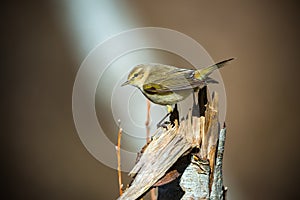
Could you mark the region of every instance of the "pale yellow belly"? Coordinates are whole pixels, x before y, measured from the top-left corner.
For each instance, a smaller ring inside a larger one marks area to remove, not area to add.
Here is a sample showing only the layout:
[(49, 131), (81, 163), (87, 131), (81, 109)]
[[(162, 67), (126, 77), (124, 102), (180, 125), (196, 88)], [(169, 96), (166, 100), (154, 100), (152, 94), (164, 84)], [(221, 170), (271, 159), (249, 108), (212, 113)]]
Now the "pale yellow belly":
[(143, 92), (144, 95), (151, 101), (156, 104), (165, 105), (172, 105), (177, 103), (183, 100), (189, 96), (189, 95), (193, 93), (193, 92), (192, 88), (191, 90), (187, 90), (179, 91), (164, 95), (152, 94), (147, 94)]

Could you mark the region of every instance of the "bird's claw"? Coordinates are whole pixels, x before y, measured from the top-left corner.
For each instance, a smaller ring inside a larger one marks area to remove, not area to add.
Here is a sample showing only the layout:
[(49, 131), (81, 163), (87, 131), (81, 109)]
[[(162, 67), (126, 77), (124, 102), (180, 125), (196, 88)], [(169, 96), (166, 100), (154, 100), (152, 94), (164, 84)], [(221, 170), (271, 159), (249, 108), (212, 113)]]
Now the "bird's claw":
[(160, 128), (166, 128), (167, 129), (169, 124), (171, 124), (171, 122), (170, 121), (166, 121), (162, 123), (158, 123), (157, 125), (157, 129)]

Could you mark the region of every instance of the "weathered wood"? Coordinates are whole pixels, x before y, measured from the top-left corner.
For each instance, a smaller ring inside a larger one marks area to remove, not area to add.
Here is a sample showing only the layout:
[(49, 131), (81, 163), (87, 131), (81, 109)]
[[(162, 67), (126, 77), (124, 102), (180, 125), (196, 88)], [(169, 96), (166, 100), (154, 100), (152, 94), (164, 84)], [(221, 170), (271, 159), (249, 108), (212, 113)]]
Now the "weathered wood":
[[(218, 110), (218, 103), (219, 99), (218, 94), (214, 92), (213, 95), (212, 101), (208, 103), (207, 107), (206, 116), (207, 122), (208, 122), (205, 127), (206, 127), (207, 134), (209, 138), (207, 149), (208, 153), (208, 159), (210, 164), (210, 168), (211, 172), (215, 171), (214, 170), (216, 153), (217, 149), (217, 144), (219, 136), (219, 131)], [(214, 173), (211, 173), (210, 176), (210, 190), (212, 186)]]
[(209, 195), (209, 178), (210, 170), (208, 161), (203, 161), (198, 158), (194, 155), (191, 159), (191, 164), (187, 167), (182, 176), (180, 181), (180, 185), (185, 192), (184, 196), (180, 199), (183, 200), (188, 200), (193, 199), (197, 200), (204, 199), (208, 199)]
[[(225, 128), (220, 131), (218, 119), (218, 95), (214, 92), (212, 99), (206, 106), (205, 113), (201, 113), (202, 116), (193, 116), (191, 110), (186, 119), (182, 120), (179, 127), (175, 122), (175, 126), (169, 125), (167, 130), (160, 128), (154, 135), (152, 140), (144, 151), (138, 162), (131, 171), (130, 174), (134, 179), (131, 185), (118, 200), (134, 200), (140, 197), (153, 186), (160, 186), (176, 179), (181, 176), (179, 185), (185, 192), (181, 200), (196, 199), (223, 199), (225, 193), (223, 185), (222, 172), (222, 163), (224, 148), (226, 130)], [(178, 159), (184, 155), (191, 155), (191, 162), (184, 171), (182, 175), (171, 168)], [(198, 152), (190, 151), (195, 148), (199, 150)]]
[(206, 105), (205, 116), (200, 116), (200, 138), (201, 136), (200, 150), (197, 156), (192, 157), (191, 163), (183, 174), (181, 178), (180, 186), (182, 187), (186, 194), (181, 199), (209, 199), (214, 176), (215, 154), (219, 135), (218, 116), (218, 95), (215, 93), (213, 93), (213, 97), (211, 102)]
[(216, 163), (214, 171), (214, 177), (213, 181), (211, 194), (210, 196), (211, 200), (221, 200), (225, 199), (225, 192), (226, 192), (223, 185), (223, 179), (222, 166), (224, 150), (225, 146), (226, 134), (226, 127), (224, 127), (220, 132), (218, 146), (216, 161)]
[(181, 178), (180, 185), (185, 192), (184, 197), (183, 195), (182, 200), (199, 199), (221, 200), (225, 199), (225, 194), (226, 190), (224, 189), (223, 182), (222, 165), (226, 135), (226, 128), (222, 128), (219, 133), (219, 138), (217, 148), (216, 160), (213, 163), (215, 164), (213, 168), (211, 168), (211, 162), (208, 160), (202, 160), (194, 155), (192, 158), (191, 164), (187, 167)]
[[(168, 127), (168, 130), (162, 129), (158, 129), (151, 142), (147, 147), (144, 152), (139, 161), (134, 167), (130, 173), (131, 176), (135, 177), (131, 185), (123, 194), (119, 199), (120, 200), (136, 199), (146, 192), (149, 188), (153, 186), (159, 179), (163, 177), (169, 168), (185, 153), (197, 145), (194, 141), (194, 131), (191, 123), (187, 123), (187, 121), (192, 119), (183, 120), (180, 126), (176, 125), (173, 128), (170, 124)], [(193, 131), (186, 131), (191, 130)]]

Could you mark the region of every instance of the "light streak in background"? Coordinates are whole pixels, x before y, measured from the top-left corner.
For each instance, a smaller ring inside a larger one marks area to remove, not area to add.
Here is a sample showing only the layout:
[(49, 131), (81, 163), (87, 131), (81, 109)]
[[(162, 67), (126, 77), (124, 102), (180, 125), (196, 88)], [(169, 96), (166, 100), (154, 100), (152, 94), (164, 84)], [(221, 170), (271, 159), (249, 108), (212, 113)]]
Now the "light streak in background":
[(138, 21), (139, 17), (134, 14), (134, 10), (130, 8), (128, 2), (126, 5), (125, 1), (117, 1), (113, 0), (105, 1), (90, 0), (86, 1), (82, 0), (57, 0), (55, 4), (60, 9), (58, 14), (61, 22), (71, 37), (72, 44), (75, 44), (73, 49), (75, 50), (79, 57), (85, 57), (95, 46), (114, 35), (131, 28), (138, 27), (139, 22)]
[[(98, 45), (115, 35), (125, 30), (138, 26), (138, 17), (134, 16), (133, 11), (127, 6), (130, 4), (123, 4), (123, 1), (84, 1), (77, 0), (73, 1), (57, 1), (56, 5), (58, 8), (58, 15), (64, 29), (70, 37), (70, 42), (76, 56), (78, 63), (83, 61), (86, 56)], [(114, 62), (105, 69), (105, 71), (110, 71), (102, 76), (98, 74), (99, 78), (99, 86), (97, 89), (95, 103), (99, 123), (105, 126), (105, 132), (107, 137), (113, 142), (115, 141), (115, 137), (116, 119), (111, 118), (111, 104), (108, 99), (112, 97), (111, 93), (112, 89), (112, 81), (120, 80), (120, 78), (126, 78), (120, 75), (120, 71), (125, 70), (120, 68), (120, 66), (130, 66), (134, 59), (128, 59), (125, 54), (121, 62), (114, 63)], [(125, 131), (122, 141), (122, 147), (130, 151), (137, 152), (145, 143), (145, 139), (140, 137), (138, 138), (127, 135)], [(145, 98), (141, 96), (135, 99), (136, 110), (129, 114), (136, 118), (140, 119), (144, 112), (140, 112), (145, 106)], [(124, 44), (120, 44), (116, 45), (112, 48), (107, 48), (102, 57), (111, 57), (112, 54), (124, 45), (134, 41), (124, 41)], [(131, 132), (142, 134), (141, 129), (143, 133), (145, 128), (138, 127), (131, 125), (133, 127)], [(148, 52), (142, 56), (145, 59), (151, 60), (154, 56), (152, 52)], [(89, 70), (84, 76), (91, 77), (87, 80), (93, 79), (96, 75), (93, 71)], [(164, 115), (164, 111), (159, 109), (159, 112), (152, 112), (155, 115)], [(118, 110), (118, 112), (128, 112), (128, 109), (123, 108), (123, 110)], [(133, 88), (124, 88), (124, 90), (133, 90)], [(88, 81), (81, 86), (90, 84)], [(157, 106), (153, 106), (153, 111), (154, 111)], [(121, 119), (125, 123), (127, 119)], [(97, 145), (97, 141), (93, 141), (96, 142), (93, 146)], [(125, 73), (128, 74), (128, 68)], [(100, 62), (98, 66), (102, 66)], [(95, 155), (89, 150), (92, 155)]]
[[(134, 27), (138, 27), (138, 18), (135, 13), (131, 8), (129, 3), (123, 3), (123, 1), (97, 1), (93, 0), (89, 1), (77, 0), (73, 1), (57, 1), (56, 4), (59, 8), (59, 12), (58, 14), (64, 28), (70, 36), (70, 42), (76, 56), (78, 63), (83, 61), (84, 59), (95, 47), (114, 35), (118, 34), (123, 31)], [(109, 74), (106, 73), (99, 81), (99, 86), (96, 93), (96, 108), (98, 115), (102, 116), (99, 122), (103, 124), (106, 124), (107, 132), (113, 132), (115, 127), (115, 123), (111, 117), (103, 117), (103, 113), (110, 113), (111, 104), (107, 101), (108, 97), (111, 98), (112, 80), (120, 80), (120, 70), (121, 72), (120, 66), (127, 66), (134, 62), (132, 57), (128, 58), (125, 54), (122, 58), (122, 62), (113, 63), (104, 71), (109, 71)], [(126, 133), (124, 130), (123, 142), (126, 144), (121, 147), (135, 151), (145, 144), (143, 138), (126, 138)], [(142, 110), (145, 106), (145, 99), (142, 95), (135, 99), (137, 107), (136, 110)], [(132, 41), (124, 41), (124, 44), (117, 45), (112, 48), (106, 48), (107, 57), (127, 43)], [(155, 56), (150, 51), (142, 55), (144, 59), (150, 60)], [(143, 112), (136, 112), (136, 111), (130, 114), (136, 119), (142, 119)], [(164, 110), (159, 110), (158, 113), (154, 112), (158, 106), (152, 106), (153, 110), (153, 115), (164, 115)], [(142, 135), (141, 130), (144, 129), (140, 126), (139, 129), (135, 128), (131, 131)], [(89, 71), (86, 75), (92, 78), (95, 75), (93, 71)], [(114, 142), (114, 133), (106, 134)], [(123, 88), (123, 90), (133, 90), (133, 88), (127, 88)], [(118, 112), (126, 112), (124, 110), (118, 110)], [(121, 120), (125, 123), (126, 119)], [(102, 57), (106, 56), (104, 53)], [(104, 85), (107, 87), (100, 87)], [(139, 124), (144, 124), (143, 122)]]

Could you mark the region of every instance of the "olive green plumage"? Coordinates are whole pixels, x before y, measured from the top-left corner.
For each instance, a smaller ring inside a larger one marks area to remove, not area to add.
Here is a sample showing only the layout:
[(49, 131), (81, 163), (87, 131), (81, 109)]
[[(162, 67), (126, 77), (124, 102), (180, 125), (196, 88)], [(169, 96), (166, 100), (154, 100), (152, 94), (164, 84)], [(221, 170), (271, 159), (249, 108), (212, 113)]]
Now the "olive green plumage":
[(192, 92), (210, 83), (218, 83), (215, 80), (210, 78), (209, 76), (213, 71), (222, 67), (229, 61), (233, 60), (232, 58), (225, 60), (208, 67), (202, 69), (196, 70), (179, 68), (171, 66), (160, 64), (140, 64), (133, 68), (129, 74), (126, 82), (121, 85), (131, 85), (136, 87), (151, 101), (156, 104), (165, 105), (172, 105), (183, 100), (189, 96)]

